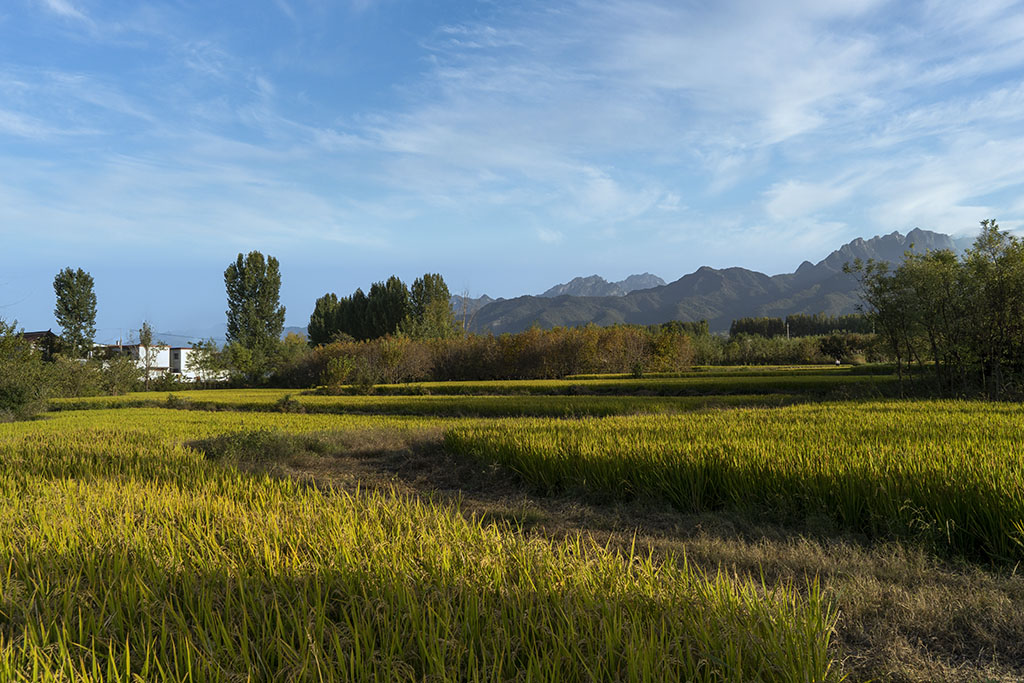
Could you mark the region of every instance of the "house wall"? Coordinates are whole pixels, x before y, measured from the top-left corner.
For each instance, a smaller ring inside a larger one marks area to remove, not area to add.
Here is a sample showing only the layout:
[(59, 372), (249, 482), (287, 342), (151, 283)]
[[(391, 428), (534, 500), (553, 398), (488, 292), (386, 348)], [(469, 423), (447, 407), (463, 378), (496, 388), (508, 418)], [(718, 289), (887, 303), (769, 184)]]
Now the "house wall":
[[(149, 348), (151, 354), (149, 359), (150, 373), (150, 377), (158, 377), (165, 372), (170, 371), (170, 361), (171, 355), (169, 346), (154, 346)], [(132, 356), (136, 361), (139, 369), (145, 369), (146, 365), (146, 361), (147, 347), (140, 345), (133, 345), (129, 349)]]
[(181, 378), (190, 381), (195, 381), (199, 379), (198, 373), (189, 369), (190, 359), (193, 353), (192, 348), (172, 348), (170, 351), (170, 363), (171, 373), (180, 374)]

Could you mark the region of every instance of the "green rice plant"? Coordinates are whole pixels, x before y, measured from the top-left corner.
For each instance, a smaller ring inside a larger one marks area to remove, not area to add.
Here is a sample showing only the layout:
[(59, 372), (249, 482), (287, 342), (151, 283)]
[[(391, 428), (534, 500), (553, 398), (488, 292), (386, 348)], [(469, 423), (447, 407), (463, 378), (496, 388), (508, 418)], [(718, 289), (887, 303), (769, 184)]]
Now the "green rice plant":
[(604, 497), (654, 496), (685, 510), (740, 509), (771, 514), (783, 521), (821, 514), (831, 517), (839, 527), (873, 537), (918, 538), (941, 551), (986, 561), (1015, 563), (1024, 558), (1021, 529), (1024, 512), (1024, 456), (1019, 435), (1024, 432), (1024, 407), (1014, 404), (947, 402), (882, 402), (814, 404), (771, 409), (756, 408), (669, 416), (614, 417), (573, 421), (524, 420), (456, 425), (446, 433), (446, 448), (503, 463), (533, 484), (548, 491), (579, 489)]

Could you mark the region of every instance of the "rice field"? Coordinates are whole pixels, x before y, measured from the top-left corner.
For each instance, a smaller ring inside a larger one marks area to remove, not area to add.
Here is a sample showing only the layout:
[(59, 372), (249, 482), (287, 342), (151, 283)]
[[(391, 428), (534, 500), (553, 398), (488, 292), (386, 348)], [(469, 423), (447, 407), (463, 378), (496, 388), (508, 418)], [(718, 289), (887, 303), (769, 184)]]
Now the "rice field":
[(411, 415), (445, 417), (570, 417), (642, 414), (673, 414), (698, 410), (747, 406), (779, 406), (804, 401), (804, 397), (788, 393), (735, 394), (691, 396), (577, 395), (395, 395), (321, 395), (274, 389), (255, 390), (218, 390), (179, 392), (141, 392), (118, 396), (105, 396), (54, 400), (50, 409), (59, 411), (148, 407), (168, 407), (185, 410), (322, 413), (376, 415)]
[(1019, 443), (1024, 430), (1024, 406), (977, 402), (878, 401), (848, 404), (824, 403), (769, 409), (739, 409), (678, 416), (643, 416), (571, 421), (522, 420), (454, 427), (447, 432), (447, 448), (495, 460), (548, 492), (576, 489), (608, 498), (651, 496), (665, 499), (681, 510), (698, 511), (728, 508), (768, 514), (781, 520), (826, 514), (843, 528), (873, 537), (923, 539), (938, 551), (990, 562), (1016, 563), (1024, 559), (1024, 454)]
[(841, 372), (823, 370), (811, 374), (756, 371), (706, 374), (697, 372), (680, 376), (632, 378), (598, 376), (588, 379), (551, 379), (547, 380), (427, 382), (389, 385), (377, 385), (373, 390), (379, 394), (406, 395), (424, 394), (447, 395), (487, 395), (510, 394), (537, 395), (573, 395), (577, 394), (624, 395), (693, 396), (774, 393), (785, 393), (822, 395), (837, 392), (855, 391), (870, 395), (891, 391), (896, 385), (896, 378), (889, 375), (854, 374), (848, 370)]
[[(810, 572), (766, 579), (763, 570), (737, 572), (728, 561), (692, 563), (684, 540), (655, 551), (634, 534), (632, 543), (601, 542), (585, 530), (559, 534), (528, 533), (516, 518), (469, 513), (457, 497), (421, 495), (391, 484), (346, 488), (262, 466), (280, 455), (266, 444), (359, 434), (432, 435), (437, 449), (419, 457), (454, 457), (499, 468), (543, 498), (611, 505), (624, 501), (662, 502), (682, 514), (722, 513), (798, 529), (821, 517), (867, 544), (899, 543), (989, 572), (983, 600), (1003, 600), (1015, 614), (1016, 574), (996, 580), (1024, 558), (1023, 408), (1014, 404), (865, 398), (820, 402), (837, 392), (869, 397), (893, 382), (888, 376), (851, 375), (844, 369), (761, 369), (657, 378), (577, 378), (570, 381), (458, 383), (377, 388), (375, 395), (327, 395), (289, 390), (212, 390), (61, 400), (42, 420), (0, 424), (0, 680), (61, 681), (676, 680), (825, 681), (893, 676), (888, 669), (851, 668), (870, 653), (851, 651), (845, 616), (862, 609), (850, 601), (868, 578), (848, 584)], [(214, 442), (252, 452), (260, 467), (217, 455)], [(954, 666), (894, 677), (928, 681)], [(1024, 641), (1024, 632), (1003, 624), (1005, 642)]]
[(438, 425), (418, 418), (182, 411), (154, 408), (62, 412), (40, 421), (0, 426), (0, 680), (78, 681), (181, 680), (640, 680), (828, 680), (835, 672), (830, 643), (835, 612), (814, 586), (770, 586), (721, 573), (707, 575), (679, 561), (656, 560), (649, 554), (615, 552), (579, 536), (555, 542), (524, 537), (514, 527), (465, 518), (457, 509), (388, 492), (337, 492), (243, 471), (213, 461), (184, 443), (204, 436), (258, 429), (297, 433), (330, 429), (414, 429)]

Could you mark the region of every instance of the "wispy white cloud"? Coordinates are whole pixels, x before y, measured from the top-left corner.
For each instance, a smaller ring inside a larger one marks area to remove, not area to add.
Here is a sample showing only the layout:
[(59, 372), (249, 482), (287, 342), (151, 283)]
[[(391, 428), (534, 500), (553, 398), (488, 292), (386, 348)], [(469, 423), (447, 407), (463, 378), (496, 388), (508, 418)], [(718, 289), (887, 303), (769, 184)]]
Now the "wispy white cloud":
[(69, 0), (40, 0), (42, 5), (52, 12), (63, 17), (74, 19), (85, 22), (90, 22), (89, 18)]
[(0, 109), (0, 135), (4, 135), (37, 140), (49, 138), (62, 132), (51, 127), (41, 120), (15, 112), (7, 111)]
[[(415, 234), (456, 235), (454, 226), (482, 225), (472, 239), (543, 241), (552, 253), (606, 253), (608, 244), (671, 261), (660, 245), (672, 238), (682, 254), (692, 244), (753, 267), (774, 252), (832, 247), (844, 238), (916, 226), (953, 230), (974, 226), (979, 216), (1024, 217), (1020, 202), (1007, 198), (1023, 173), (1024, 16), (1020, 2), (928, 2), (905, 5), (881, 0), (689, 3), (654, 0), (567, 0), (561, 3), (480, 5), (471, 15), (452, 13), (404, 41), (406, 68), (395, 80), (371, 85), (334, 71), (390, 73), (328, 51), (312, 54), (329, 65), (305, 82), (299, 75), (297, 43), (265, 48), (240, 39), (227, 24), (209, 30), (175, 5), (145, 5), (115, 19), (75, 0), (39, 0), (50, 14), (98, 22), (93, 40), (142, 57), (137, 68), (116, 78), (82, 68), (30, 67), (0, 72), (0, 134), (39, 144), (40, 159), (64, 149), (81, 158), (53, 176), (68, 192), (55, 202), (53, 224), (125, 231), (131, 223), (196, 225), (196, 239), (242, 240), (247, 231), (269, 238), (325, 238), (376, 249), (357, 240), (371, 232), (398, 246)], [(350, 4), (266, 2), (270, 24), (293, 21), (304, 50), (324, 49), (331, 12), (368, 26), (391, 5), (356, 0)], [(444, 238), (424, 239), (426, 247), (439, 249)], [(140, 240), (159, 231), (135, 231)], [(310, 13), (325, 25), (310, 26)]]
[[(326, 241), (379, 249), (388, 244), (380, 232), (365, 232), (351, 211), (268, 170), (219, 158), (183, 154), (177, 158), (115, 157), (84, 171), (52, 178), (54, 167), (49, 164), (19, 165), (20, 182), (15, 182), (10, 162), (0, 166), (5, 201), (0, 210), (0, 224), (13, 228), (44, 221), (52, 238), (82, 245), (87, 251), (100, 244), (111, 244), (110, 239), (123, 248), (172, 248), (183, 240), (199, 248), (220, 244), (243, 245), (252, 241), (279, 246), (305, 240)], [(38, 182), (50, 177), (48, 184)]]
[(789, 180), (772, 185), (766, 194), (766, 212), (772, 218), (779, 221), (785, 221), (795, 218), (809, 217), (824, 209), (834, 207), (849, 198), (855, 189), (855, 183), (837, 184), (830, 182), (809, 182)]
[(380, 3), (380, 0), (348, 0), (353, 11), (357, 12), (363, 12)]
[(560, 231), (548, 228), (543, 228), (537, 227), (536, 232), (537, 238), (542, 242), (548, 244), (559, 244), (564, 241), (565, 235)]
[(285, 16), (293, 22), (297, 22), (297, 16), (294, 9), (287, 0), (274, 0), (274, 3)]

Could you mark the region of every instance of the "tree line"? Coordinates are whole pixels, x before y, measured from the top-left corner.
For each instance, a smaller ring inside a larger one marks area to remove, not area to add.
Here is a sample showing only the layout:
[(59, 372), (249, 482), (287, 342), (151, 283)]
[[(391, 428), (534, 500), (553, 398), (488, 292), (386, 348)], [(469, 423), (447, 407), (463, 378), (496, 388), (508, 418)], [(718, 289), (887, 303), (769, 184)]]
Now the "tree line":
[(794, 314), (784, 317), (745, 317), (732, 321), (729, 334), (735, 336), (742, 334), (756, 335), (767, 338), (782, 336), (798, 337), (824, 335), (835, 333), (845, 333), (868, 334), (873, 333), (873, 323), (870, 317), (862, 313), (833, 316), (820, 313), (812, 315)]
[(417, 339), (448, 338), (460, 333), (451, 306), (450, 293), (442, 275), (428, 273), (415, 280), (410, 289), (396, 276), (389, 277), (386, 281), (373, 283), (366, 295), (359, 287), (349, 296), (339, 298), (335, 293), (328, 293), (316, 300), (307, 329), (310, 346), (315, 346), (346, 339), (361, 341), (402, 333)]
[(939, 392), (949, 395), (967, 395), (980, 392), (991, 397), (1019, 397), (1024, 394), (1024, 242), (1000, 229), (995, 220), (982, 220), (980, 234), (970, 249), (961, 257), (948, 250), (905, 254), (903, 263), (895, 268), (884, 262), (856, 260), (845, 269), (859, 277), (866, 310), (869, 314), (881, 339), (896, 362), (901, 381), (906, 370), (929, 378)]

